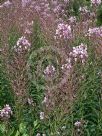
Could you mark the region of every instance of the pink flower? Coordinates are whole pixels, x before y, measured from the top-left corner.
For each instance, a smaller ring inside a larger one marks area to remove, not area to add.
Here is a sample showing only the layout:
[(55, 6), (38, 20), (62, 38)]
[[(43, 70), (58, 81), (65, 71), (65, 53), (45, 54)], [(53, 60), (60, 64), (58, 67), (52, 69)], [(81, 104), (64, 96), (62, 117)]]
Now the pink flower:
[(95, 27), (93, 28), (89, 28), (87, 35), (89, 36), (93, 36), (102, 37), (102, 27)]
[(80, 6), (79, 11), (83, 13), (87, 13), (91, 11), (89, 11), (87, 6), (83, 7), (81, 7)]
[(64, 64), (63, 64), (61, 68), (62, 70), (66, 70), (70, 72), (71, 68), (72, 68), (71, 59), (72, 58), (68, 58), (66, 61), (68, 62)]
[(91, 3), (94, 5), (100, 5), (101, 4), (101, 0), (91, 0)]
[(22, 7), (26, 7), (28, 3), (29, 4), (32, 0), (22, 0)]
[(71, 51), (69, 55), (71, 56), (69, 57), (73, 57), (76, 62), (78, 58), (80, 59), (82, 63), (84, 63), (86, 58), (88, 57), (87, 49), (87, 45), (86, 45), (82, 43), (78, 46), (74, 47), (73, 48), (72, 53)]
[(71, 22), (69, 23), (73, 23), (76, 22), (76, 17), (75, 16), (71, 16), (68, 20)]
[(1, 111), (0, 109), (0, 117), (3, 118), (10, 118), (11, 114), (12, 116), (12, 112), (11, 108), (7, 103)]
[(0, 4), (0, 8), (5, 7), (9, 7), (13, 4), (8, 0), (6, 1), (1, 5)]
[(20, 38), (19, 38), (15, 46), (14, 45), (14, 50), (18, 53), (19, 53), (23, 51), (28, 50), (31, 46), (31, 45), (27, 39), (23, 36)]
[(52, 65), (48, 65), (44, 71), (44, 74), (47, 76), (53, 76), (55, 72), (56, 71), (54, 66)]
[(59, 24), (58, 25), (56, 31), (55, 37), (57, 38), (61, 38), (68, 39), (72, 38), (71, 26), (67, 24), (61, 23)]
[(80, 127), (81, 126), (81, 122), (79, 121), (77, 121), (73, 124), (77, 127)]
[(65, 3), (68, 3), (70, 1), (68, 0), (64, 0)]

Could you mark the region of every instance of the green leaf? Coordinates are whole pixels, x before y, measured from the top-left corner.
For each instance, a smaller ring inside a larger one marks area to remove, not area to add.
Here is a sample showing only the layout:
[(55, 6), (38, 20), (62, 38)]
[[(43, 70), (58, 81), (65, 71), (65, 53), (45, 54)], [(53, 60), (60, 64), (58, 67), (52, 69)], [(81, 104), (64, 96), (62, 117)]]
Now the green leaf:
[(19, 126), (19, 130), (21, 134), (22, 132), (22, 134), (26, 132), (26, 127), (25, 123), (21, 123)]
[(20, 131), (19, 133), (18, 129), (15, 136), (20, 136)]
[(38, 121), (36, 121), (38, 120), (34, 121), (33, 125), (34, 123), (34, 128), (38, 125)]
[(28, 134), (24, 134), (21, 136), (30, 136)]
[(13, 128), (9, 130), (8, 135), (9, 136), (14, 136), (14, 128)]
[(5, 132), (6, 129), (4, 124), (0, 124), (0, 130), (2, 133), (6, 133)]

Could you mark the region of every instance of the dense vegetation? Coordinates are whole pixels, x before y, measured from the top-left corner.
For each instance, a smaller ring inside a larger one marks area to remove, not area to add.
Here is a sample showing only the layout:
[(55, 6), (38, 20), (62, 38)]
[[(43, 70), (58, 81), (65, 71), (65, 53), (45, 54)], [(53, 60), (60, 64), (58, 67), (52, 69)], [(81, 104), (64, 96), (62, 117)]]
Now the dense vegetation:
[(6, 2), (1, 0), (0, 11), (0, 136), (102, 136), (102, 60), (102, 4), (101, 0), (57, 0), (53, 1), (45, 0), (32, 0), (19, 2), (15, 0)]

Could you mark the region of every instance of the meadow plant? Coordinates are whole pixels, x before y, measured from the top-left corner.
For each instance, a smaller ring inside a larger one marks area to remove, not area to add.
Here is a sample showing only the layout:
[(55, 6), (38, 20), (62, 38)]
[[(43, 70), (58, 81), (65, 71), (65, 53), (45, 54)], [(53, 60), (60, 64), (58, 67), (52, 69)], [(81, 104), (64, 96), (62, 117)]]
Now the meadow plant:
[(47, 76), (52, 76), (54, 74), (55, 70), (54, 66), (49, 66), (51, 65), (47, 66), (45, 70), (44, 69), (44, 74)]
[[(101, 103), (101, 78), (102, 70), (101, 66), (102, 48), (102, 26), (96, 26), (97, 9), (101, 4), (101, 0), (92, 0), (89, 2), (85, 0), (81, 1), (59, 0), (26, 0), (18, 1), (7, 1), (1, 4), (0, 7), (1, 13), (0, 28), (2, 36), (0, 34), (0, 96), (4, 97), (0, 99), (0, 134), (10, 136), (18, 136), (22, 135), (27, 136), (76, 136), (92, 136), (96, 135), (98, 136), (102, 135), (102, 126)], [(9, 91), (15, 102), (9, 101), (9, 94), (6, 100), (7, 95), (2, 94), (8, 90)], [(19, 29), (13, 32), (13, 26)], [(4, 123), (7, 127), (7, 130), (3, 129)], [(5, 84), (7, 80), (9, 84)], [(5, 105), (3, 109), (3, 105)]]
[(20, 53), (25, 51), (26, 50), (30, 50), (28, 49), (32, 46), (31, 45), (28, 41), (23, 35), (21, 38), (19, 38), (15, 46), (14, 47), (15, 52)]
[(101, 4), (101, 0), (91, 0), (91, 3), (94, 5), (100, 5)]
[(57, 36), (59, 38), (69, 39), (72, 38), (71, 27), (66, 24), (62, 23), (60, 24), (58, 24), (56, 31), (55, 39), (56, 38), (57, 40)]
[(74, 58), (74, 61), (77, 61), (78, 58), (81, 59), (81, 62), (84, 63), (86, 58), (88, 57), (87, 48), (88, 47), (84, 44), (82, 42), (79, 46), (75, 47), (73, 47), (72, 53), (71, 51), (69, 55), (71, 55), (69, 56)]
[(3, 109), (0, 110), (0, 117), (3, 119), (9, 119), (10, 117), (13, 113), (10, 106), (6, 104)]
[(96, 27), (94, 28), (89, 28), (88, 32), (88, 36), (91, 36), (89, 37), (93, 36), (102, 37), (102, 27)]

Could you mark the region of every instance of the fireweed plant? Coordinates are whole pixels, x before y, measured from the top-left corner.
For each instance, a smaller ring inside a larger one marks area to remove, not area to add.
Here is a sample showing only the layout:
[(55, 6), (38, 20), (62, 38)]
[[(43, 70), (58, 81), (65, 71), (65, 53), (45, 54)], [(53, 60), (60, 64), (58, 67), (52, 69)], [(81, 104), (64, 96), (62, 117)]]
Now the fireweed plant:
[(101, 14), (102, 4), (101, 0), (29, 0), (14, 1), (10, 0), (5, 1), (1, 0), (0, 3), (0, 136), (102, 136), (102, 98), (101, 94), (102, 86), (102, 39), (102, 23)]

